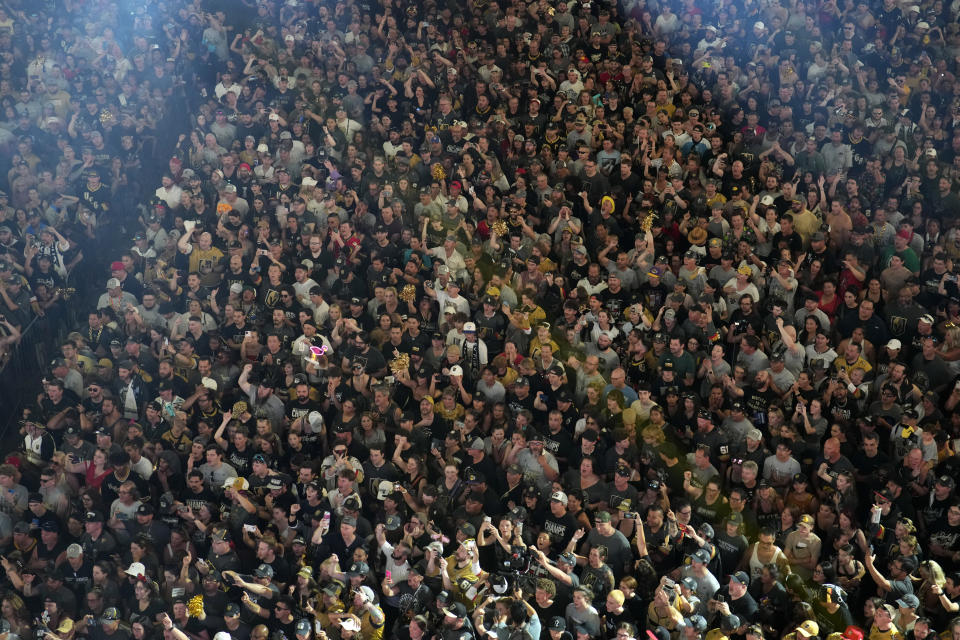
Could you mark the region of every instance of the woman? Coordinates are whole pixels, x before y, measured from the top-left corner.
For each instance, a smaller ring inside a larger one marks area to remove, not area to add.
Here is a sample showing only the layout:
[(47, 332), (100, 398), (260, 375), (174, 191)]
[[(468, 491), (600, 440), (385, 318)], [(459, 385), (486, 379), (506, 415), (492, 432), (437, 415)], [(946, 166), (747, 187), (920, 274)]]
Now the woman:
[(152, 640), (154, 635), (153, 632), (155, 625), (155, 620), (134, 613), (130, 615), (129, 619), (131, 635), (132, 640)]
[(808, 263), (803, 260), (798, 260), (794, 267), (798, 284), (800, 295), (812, 294), (817, 295), (817, 291), (822, 291), (826, 277), (823, 271), (823, 264), (821, 260), (817, 258), (813, 258)]
[(92, 586), (99, 589), (105, 602), (118, 602), (120, 597), (120, 592), (118, 584), (114, 579), (115, 571), (112, 563), (106, 560), (102, 560), (95, 563), (91, 572), (92, 580)]
[(136, 615), (154, 622), (158, 615), (166, 612), (166, 607), (163, 602), (158, 596), (159, 590), (157, 584), (153, 581), (148, 579), (146, 580), (138, 580), (134, 586), (134, 597), (132, 601), (128, 602), (127, 607), (128, 615)]
[(824, 280), (822, 284), (822, 289), (819, 293), (818, 308), (825, 313), (832, 322), (836, 313), (838, 307), (840, 303), (840, 298), (836, 292), (836, 286), (832, 280)]
[(443, 477), (437, 485), (437, 499), (446, 511), (451, 511), (454, 507), (467, 488), (463, 479), (461, 479), (457, 465), (449, 462), (443, 466)]
[(567, 490), (568, 504), (567, 512), (575, 519), (577, 527), (583, 528), (588, 534), (593, 528), (593, 524), (591, 520), (591, 514), (585, 509), (586, 497), (582, 490)]
[(794, 506), (798, 511), (798, 515), (804, 513), (812, 515), (815, 514), (819, 506), (819, 502), (814, 494), (810, 492), (808, 487), (809, 483), (806, 477), (799, 474), (793, 478), (793, 482), (785, 497), (785, 504), (787, 507)]
[(87, 488), (99, 489), (105, 479), (113, 473), (113, 468), (107, 465), (107, 453), (101, 449), (97, 449), (90, 460), (73, 463), (69, 463), (65, 469), (71, 473), (81, 474), (85, 476), (85, 484)]
[(960, 371), (960, 328), (952, 323), (947, 323), (943, 342), (937, 349), (938, 355), (946, 362), (951, 375), (957, 375)]
[(837, 554), (833, 564), (836, 583), (846, 591), (849, 600), (856, 602), (862, 578), (865, 574), (865, 568), (862, 562), (855, 558), (855, 547), (850, 544), (845, 544), (837, 549)]
[(883, 287), (879, 278), (873, 277), (867, 281), (867, 287), (860, 292), (858, 297), (860, 302), (867, 300), (874, 302), (875, 308), (875, 314), (882, 314), (882, 310), (884, 302)]
[[(148, 536), (144, 534), (139, 534), (129, 543), (128, 552), (122, 555), (126, 567), (132, 563), (137, 562), (141, 563), (145, 566), (147, 575), (154, 576), (160, 575), (160, 564), (159, 559), (153, 549), (153, 545)], [(152, 595), (156, 597), (156, 592)]]
[(759, 483), (759, 487), (754, 500), (754, 508), (759, 526), (767, 526), (775, 530), (780, 527), (781, 514), (784, 509), (783, 500), (772, 486), (764, 480)]
[(847, 509), (839, 510), (836, 526), (832, 529), (831, 534), (832, 545), (837, 551), (844, 546), (848, 544), (854, 545), (859, 551), (857, 555), (868, 552), (868, 544), (866, 536), (863, 530), (858, 526), (854, 511)]
[(616, 388), (607, 393), (606, 406), (602, 414), (603, 423), (608, 431), (610, 432), (623, 427), (623, 412), (625, 408), (626, 401), (622, 392)]
[(352, 431), (360, 426), (360, 412), (358, 408), (359, 398), (344, 398), (340, 404), (340, 412), (334, 421), (335, 427), (347, 431)]
[(354, 431), (354, 440), (359, 443), (368, 448), (376, 446), (382, 446), (386, 441), (386, 435), (383, 427), (377, 419), (377, 414), (370, 411), (366, 411), (361, 415), (359, 429)]
[(940, 601), (940, 596), (943, 592), (943, 587), (946, 581), (944, 570), (936, 561), (930, 560), (926, 560), (919, 565), (918, 571), (922, 581), (920, 585), (916, 590), (916, 594), (921, 603), (922, 609), (929, 612), (938, 610)]
[(889, 156), (884, 163), (884, 173), (886, 177), (885, 186), (885, 195), (888, 197), (901, 190), (910, 171), (910, 163), (906, 156), (906, 147), (901, 144), (897, 144), (892, 150)]
[[(713, 478), (706, 483), (701, 494), (693, 500), (693, 511), (700, 518), (708, 522), (718, 522), (725, 518), (729, 510), (728, 500), (721, 494), (720, 478)], [(694, 495), (690, 490), (689, 479), (685, 477), (684, 484), (684, 489)]]
[(518, 528), (510, 517), (502, 517), (497, 526), (493, 525), (489, 518), (485, 519), (478, 532), (477, 544), (480, 548), (480, 556), (487, 555), (488, 559), (495, 560), (495, 564), (489, 565), (499, 567), (503, 561), (512, 557), (514, 545), (525, 546)]
[(425, 466), (422, 458), (417, 455), (412, 455), (406, 460), (405, 471), (405, 476), (402, 482), (403, 485), (409, 493), (415, 496), (420, 496), (422, 489), (427, 482), (427, 478), (425, 474)]
[(454, 423), (462, 420), (466, 411), (462, 404), (457, 402), (458, 396), (458, 392), (452, 387), (446, 387), (441, 394), (440, 401), (435, 410), (440, 417), (450, 423)]
[(594, 472), (595, 460), (590, 456), (585, 456), (581, 461), (578, 469), (572, 469), (563, 475), (563, 485), (569, 488), (582, 490), (587, 498), (589, 508), (596, 510), (605, 503), (607, 496), (607, 487), (601, 476)]
[(0, 605), (0, 614), (2, 618), (9, 626), (12, 633), (15, 633), (22, 638), (27, 638), (31, 630), (31, 618), (30, 613), (21, 597), (15, 593), (8, 593), (3, 599)]
[(269, 433), (262, 436), (256, 436), (253, 440), (254, 449), (259, 453), (269, 456), (270, 459), (283, 459), (284, 455), (284, 449), (278, 435), (273, 433)]
[(800, 513), (796, 506), (785, 506), (781, 513), (780, 520), (780, 526), (776, 533), (776, 544), (781, 547), (785, 542), (790, 533), (796, 530), (796, 524), (799, 517)]

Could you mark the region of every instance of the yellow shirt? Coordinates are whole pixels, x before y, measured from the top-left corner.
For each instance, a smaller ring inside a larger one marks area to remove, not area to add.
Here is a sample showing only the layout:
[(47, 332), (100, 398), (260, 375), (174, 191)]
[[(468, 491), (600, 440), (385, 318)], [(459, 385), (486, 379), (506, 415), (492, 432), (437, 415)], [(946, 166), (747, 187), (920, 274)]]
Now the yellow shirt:
[(360, 620), (361, 625), (360, 636), (365, 640), (382, 640), (384, 633), (384, 622), (382, 618), (383, 614), (381, 611), (381, 620), (378, 626), (373, 620), (370, 613), (365, 607), (358, 610), (351, 606), (350, 612), (356, 615)]
[(874, 623), (869, 630), (868, 640), (903, 640), (903, 636), (895, 625), (891, 624), (890, 628), (885, 631), (880, 631)]
[(820, 229), (821, 223), (820, 219), (808, 209), (804, 208), (801, 212), (792, 214), (795, 230), (800, 234), (803, 239), (804, 243), (808, 243), (811, 235)]
[(865, 373), (869, 373), (872, 369), (872, 367), (868, 361), (861, 355), (853, 364), (849, 364), (844, 356), (839, 356), (834, 362), (834, 366), (837, 371), (844, 370), (849, 376), (853, 369), (858, 368), (863, 369)]
[(223, 261), (224, 255), (221, 250), (215, 247), (205, 250), (199, 248), (199, 246), (195, 246), (189, 255), (189, 270), (204, 275), (212, 273), (215, 267)]

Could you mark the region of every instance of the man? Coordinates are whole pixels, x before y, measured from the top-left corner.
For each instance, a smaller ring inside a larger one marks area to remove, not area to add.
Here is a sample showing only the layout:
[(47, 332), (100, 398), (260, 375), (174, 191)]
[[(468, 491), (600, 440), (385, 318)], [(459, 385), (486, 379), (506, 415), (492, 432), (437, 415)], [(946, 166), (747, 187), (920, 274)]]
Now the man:
[(888, 566), (890, 574), (889, 578), (882, 575), (875, 565), (876, 553), (867, 553), (865, 557), (865, 566), (876, 584), (879, 591), (888, 598), (895, 600), (914, 592), (912, 580), (910, 576), (916, 568), (916, 563), (912, 557), (901, 557), (891, 560)]
[(797, 522), (796, 530), (788, 535), (784, 545), (784, 552), (793, 571), (808, 581), (812, 578), (814, 569), (820, 558), (820, 552), (822, 544), (820, 538), (813, 533), (814, 523), (813, 517), (808, 514), (803, 514)]
[(586, 539), (584, 547), (587, 552), (602, 545), (606, 550), (606, 564), (610, 567), (618, 581), (632, 570), (633, 554), (629, 542), (622, 532), (615, 529), (609, 512), (600, 512), (597, 517), (595, 528), (591, 530)]
[(720, 588), (719, 583), (707, 567), (711, 559), (709, 552), (704, 549), (700, 549), (688, 556), (690, 564), (683, 567), (681, 573), (684, 578), (691, 577), (696, 580), (697, 585), (696, 594), (699, 599), (699, 606), (697, 612), (701, 615), (708, 616), (713, 614), (707, 609), (708, 604)]
[(728, 585), (718, 591), (713, 600), (713, 606), (716, 613), (721, 616), (736, 616), (744, 624), (751, 622), (755, 619), (758, 611), (758, 605), (752, 596), (748, 593), (749, 579), (746, 573), (742, 571), (738, 571), (730, 575)]
[(543, 530), (550, 535), (555, 549), (562, 549), (566, 548), (574, 534), (577, 527), (576, 521), (568, 511), (568, 497), (563, 491), (555, 491), (550, 497), (549, 512), (544, 519)]
[(893, 623), (893, 618), (897, 610), (891, 604), (883, 604), (876, 609), (873, 623), (870, 628), (868, 636), (869, 640), (900, 640), (904, 637)]
[(104, 529), (104, 515), (98, 511), (86, 512), (84, 528), (85, 532), (81, 538), (80, 543), (83, 549), (84, 556), (94, 561), (105, 559), (117, 549), (117, 543), (113, 536)]
[(800, 464), (792, 455), (793, 443), (786, 438), (777, 443), (776, 453), (766, 458), (763, 465), (763, 478), (777, 489), (786, 489), (792, 482), (793, 477), (801, 472)]

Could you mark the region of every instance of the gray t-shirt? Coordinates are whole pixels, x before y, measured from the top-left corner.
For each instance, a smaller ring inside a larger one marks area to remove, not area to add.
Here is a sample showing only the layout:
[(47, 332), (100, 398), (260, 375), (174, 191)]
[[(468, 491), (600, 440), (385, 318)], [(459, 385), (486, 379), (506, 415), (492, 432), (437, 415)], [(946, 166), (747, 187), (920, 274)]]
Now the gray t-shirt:
[(587, 543), (590, 549), (603, 544), (607, 549), (608, 553), (606, 562), (611, 568), (618, 579), (623, 575), (629, 564), (631, 569), (633, 556), (629, 541), (618, 529), (610, 536), (602, 536), (597, 529), (593, 529), (587, 536)]
[(771, 455), (764, 460), (763, 471), (763, 478), (767, 480), (774, 486), (782, 486), (789, 485), (794, 475), (801, 472), (801, 467), (798, 461), (791, 457), (786, 461), (780, 461), (775, 455)]

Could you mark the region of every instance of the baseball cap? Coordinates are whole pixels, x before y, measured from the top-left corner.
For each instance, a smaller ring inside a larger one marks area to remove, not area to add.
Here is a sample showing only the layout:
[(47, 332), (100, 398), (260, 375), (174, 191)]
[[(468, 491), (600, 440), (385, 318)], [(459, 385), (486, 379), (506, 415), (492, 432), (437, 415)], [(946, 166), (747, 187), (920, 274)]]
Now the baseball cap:
[(748, 575), (742, 571), (738, 571), (731, 575), (729, 579), (744, 586), (749, 586), (750, 581)]
[(903, 608), (915, 608), (919, 607), (920, 603), (918, 598), (913, 594), (906, 594), (900, 598), (896, 600), (896, 606)]
[(700, 549), (695, 552), (686, 556), (693, 561), (698, 562), (705, 564), (709, 563), (710, 559), (710, 555), (708, 551), (704, 549)]

